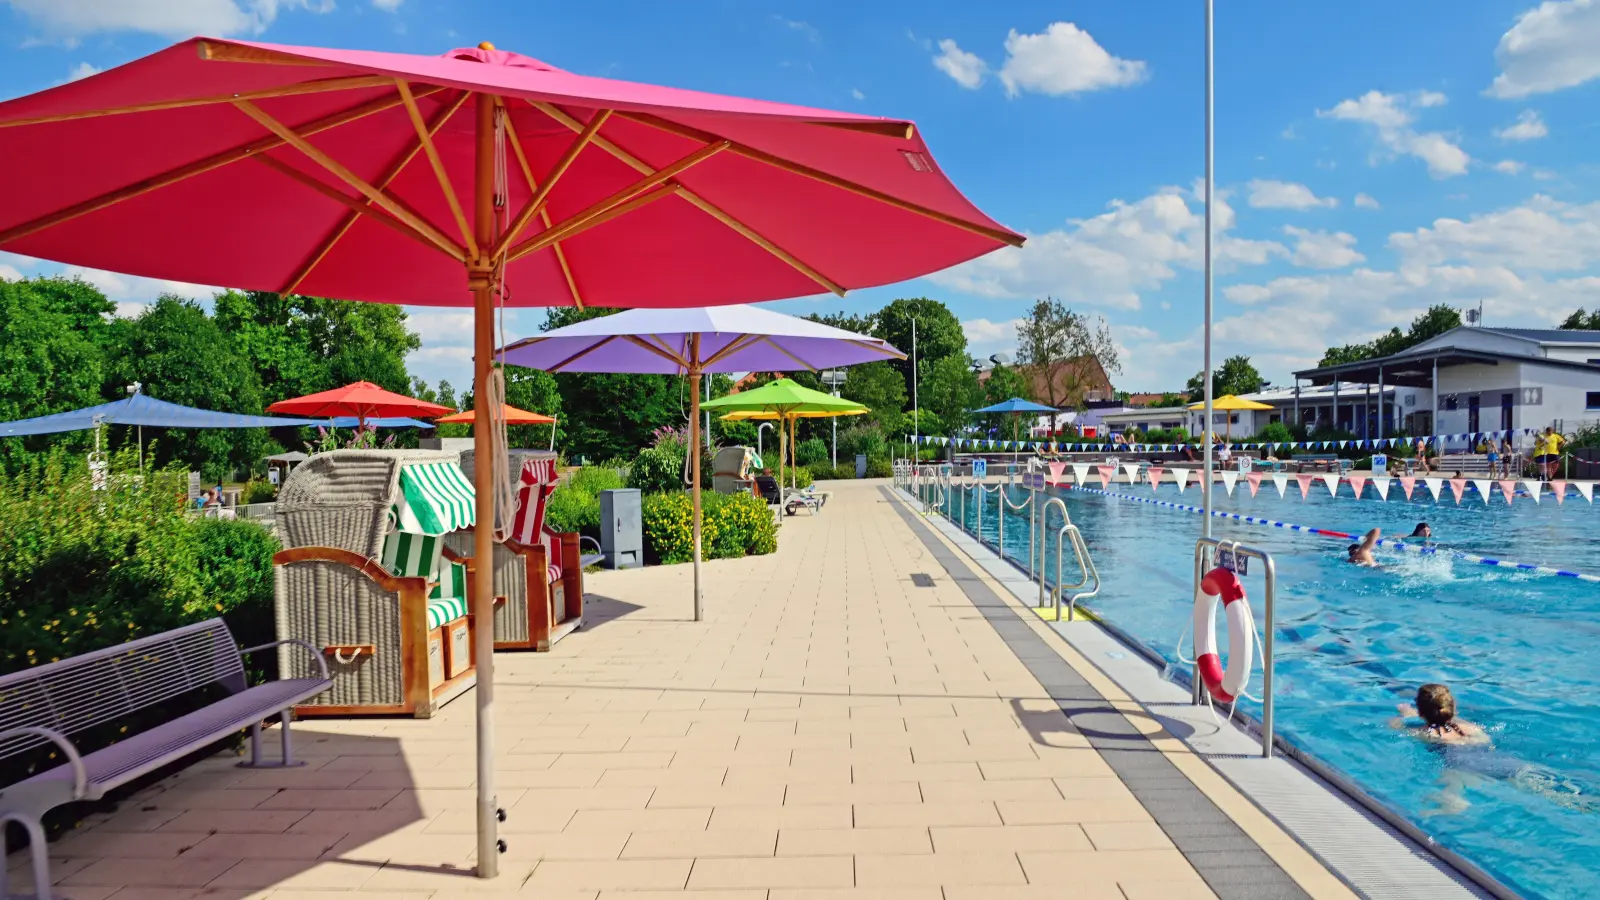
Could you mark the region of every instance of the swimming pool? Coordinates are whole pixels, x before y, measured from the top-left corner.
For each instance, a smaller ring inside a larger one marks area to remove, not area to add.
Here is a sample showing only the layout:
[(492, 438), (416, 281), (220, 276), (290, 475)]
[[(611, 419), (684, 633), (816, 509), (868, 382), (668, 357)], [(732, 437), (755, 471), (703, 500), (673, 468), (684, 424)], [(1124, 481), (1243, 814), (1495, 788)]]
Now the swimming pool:
[[(1345, 564), (1346, 541), (1214, 518), (1213, 535), (1247, 542), (1272, 552), (1278, 564), (1276, 716), (1279, 734), (1347, 775), (1428, 833), (1528, 896), (1571, 898), (1600, 896), (1600, 751), (1600, 661), (1600, 584), (1484, 566), (1450, 558), (1379, 550), (1379, 571)], [(1600, 575), (1600, 542), (1592, 537), (1600, 513), (1574, 495), (1564, 506), (1520, 500), (1508, 507), (1498, 496), (1488, 506), (1471, 494), (1458, 506), (1448, 492), (1436, 503), (1420, 484), (1409, 503), (1395, 487), (1388, 502), (1329, 497), (1320, 483), (1305, 501), (1294, 484), (1282, 499), (1269, 483), (1252, 499), (1242, 482), (1231, 499), (1217, 489), (1217, 509), (1353, 533), (1381, 526), (1386, 537), (1407, 535), (1419, 520), (1431, 524), (1437, 542), (1465, 552)], [(1172, 662), (1180, 636), (1189, 656), (1193, 553), (1202, 515), (1068, 489), (1059, 492), (1091, 549), (1105, 584), (1088, 606)], [(1424, 682), (1445, 682), (1456, 692), (1464, 717), (1484, 725), (1495, 739), (1493, 751), (1439, 750), (1390, 728), (1388, 722)], [(1200, 491), (1164, 485), (1155, 495), (1148, 485), (1112, 485), (1114, 493), (1200, 505)], [(1006, 523), (1006, 556), (1027, 561), (1027, 519), (1014, 512)], [(983, 516), (983, 539), (992, 546), (996, 537), (996, 497), (989, 496)], [(966, 528), (977, 525), (976, 492), (966, 491)], [(1246, 579), (1261, 622), (1259, 574)], [(953, 513), (963, 513), (959, 487), (952, 497)]]

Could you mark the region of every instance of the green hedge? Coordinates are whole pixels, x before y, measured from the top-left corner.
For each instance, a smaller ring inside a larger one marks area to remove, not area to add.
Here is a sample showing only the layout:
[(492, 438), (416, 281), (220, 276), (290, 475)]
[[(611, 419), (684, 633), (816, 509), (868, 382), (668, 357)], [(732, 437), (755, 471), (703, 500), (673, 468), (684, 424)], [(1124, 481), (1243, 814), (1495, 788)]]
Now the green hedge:
[(837, 468), (825, 463), (810, 465), (807, 470), (814, 480), (839, 480), (852, 479), (856, 477), (854, 464), (841, 464)]
[(888, 457), (869, 457), (866, 474), (868, 478), (889, 478), (893, 476), (893, 463)]
[(579, 469), (561, 483), (551, 495), (546, 512), (546, 522), (556, 532), (575, 532), (599, 538), (600, 508), (598, 495), (601, 491), (625, 487), (621, 472), (602, 466), (587, 466)]
[(672, 444), (643, 449), (630, 464), (627, 486), (647, 493), (677, 491), (683, 489), (685, 456), (681, 449)]
[[(762, 501), (748, 494), (732, 494), (702, 493), (702, 558), (715, 559), (769, 554), (776, 551), (777, 527), (769, 507)], [(690, 561), (692, 557), (692, 500), (687, 492), (645, 494), (642, 504), (643, 532), (646, 562), (652, 564), (670, 564)]]

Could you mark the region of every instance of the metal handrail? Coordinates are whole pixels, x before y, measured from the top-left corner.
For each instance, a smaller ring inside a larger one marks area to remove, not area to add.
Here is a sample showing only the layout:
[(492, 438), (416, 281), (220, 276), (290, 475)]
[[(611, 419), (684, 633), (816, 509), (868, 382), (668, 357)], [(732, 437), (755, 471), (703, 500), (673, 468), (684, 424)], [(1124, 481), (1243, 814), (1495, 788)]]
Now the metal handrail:
[[(1052, 497), (1044, 506), (1044, 520), (1041, 525), (1048, 525), (1048, 511), (1053, 508), (1059, 508), (1064, 522), (1058, 530), (1058, 537), (1054, 586), (1051, 590), (1051, 605), (1056, 622), (1061, 620), (1062, 593), (1069, 593), (1067, 621), (1074, 621), (1076, 601), (1097, 595), (1101, 586), (1099, 576), (1080, 531), (1071, 521), (1066, 505), (1059, 497)], [(1064, 583), (1062, 562), (1064, 550), (1070, 541), (1080, 572), (1079, 581), (1069, 585)], [(1039, 608), (1043, 608), (1045, 604), (1044, 572), (1040, 572)], [(1092, 583), (1093, 587), (1087, 591), (1083, 590)]]
[[(1197, 539), (1194, 558), (1194, 581), (1196, 591), (1218, 548), (1226, 545), (1235, 555), (1260, 560), (1264, 568), (1264, 628), (1262, 652), (1263, 681), (1262, 706), (1262, 758), (1271, 758), (1273, 749), (1274, 717), (1274, 701), (1273, 686), (1274, 670), (1276, 566), (1271, 554), (1263, 550), (1231, 540), (1206, 537)], [(1203, 685), (1197, 667), (1194, 673), (1192, 702), (1199, 703)]]

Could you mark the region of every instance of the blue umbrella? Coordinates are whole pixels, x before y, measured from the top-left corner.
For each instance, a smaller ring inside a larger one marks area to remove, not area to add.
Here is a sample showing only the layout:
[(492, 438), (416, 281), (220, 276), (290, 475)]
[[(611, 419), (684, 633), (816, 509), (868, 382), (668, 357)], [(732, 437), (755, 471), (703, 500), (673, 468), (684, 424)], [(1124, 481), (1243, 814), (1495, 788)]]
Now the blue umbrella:
[[(1015, 397), (972, 412), (977, 413), (1007, 413), (1017, 415), (1025, 413), (1054, 413), (1058, 411), (1054, 408), (1035, 403), (1021, 398)], [(1014, 446), (1017, 439), (1017, 420), (1014, 418), (1013, 429)]]

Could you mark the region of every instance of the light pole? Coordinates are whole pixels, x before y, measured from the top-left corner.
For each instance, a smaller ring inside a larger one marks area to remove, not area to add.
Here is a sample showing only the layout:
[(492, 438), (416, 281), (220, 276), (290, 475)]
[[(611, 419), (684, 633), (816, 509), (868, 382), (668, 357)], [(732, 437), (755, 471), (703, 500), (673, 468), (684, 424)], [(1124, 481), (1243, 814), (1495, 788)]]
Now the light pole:
[(911, 360), (913, 380), (913, 399), (914, 431), (912, 444), (913, 462), (920, 462), (919, 440), (920, 432), (918, 393), (919, 372), (917, 358), (917, 343), (916, 322), (915, 318), (911, 316), (912, 334), (912, 349)]
[[(831, 389), (832, 396), (840, 397), (840, 386), (846, 379), (846, 369), (836, 369), (822, 370), (820, 377), (823, 383)], [(837, 469), (837, 416), (832, 416), (832, 443), (831, 458), (833, 467)]]
[(1204, 266), (1204, 404), (1203, 497), (1204, 515), (1202, 519), (1204, 537), (1211, 538), (1213, 457), (1212, 439), (1213, 419), (1212, 338), (1213, 310), (1213, 282), (1212, 278), (1214, 155), (1213, 146), (1214, 85), (1213, 80), (1213, 0), (1205, 0), (1205, 60), (1204, 197), (1205, 211)]
[[(136, 426), (137, 442), (137, 455), (139, 468), (142, 474), (142, 424)], [(125, 387), (130, 399), (139, 394), (142, 388), (142, 383), (137, 381)]]

